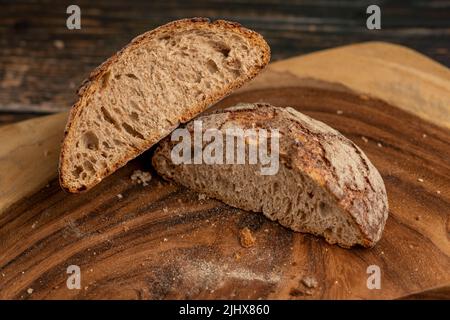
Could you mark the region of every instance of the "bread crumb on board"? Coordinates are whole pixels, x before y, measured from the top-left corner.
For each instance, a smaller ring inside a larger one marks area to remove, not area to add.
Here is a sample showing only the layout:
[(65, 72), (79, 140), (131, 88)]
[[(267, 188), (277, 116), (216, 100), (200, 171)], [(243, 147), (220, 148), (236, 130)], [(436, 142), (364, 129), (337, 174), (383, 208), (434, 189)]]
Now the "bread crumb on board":
[(34, 290), (32, 288), (28, 288), (27, 291), (27, 293), (31, 295), (32, 294)]
[(342, 115), (344, 112), (342, 110), (338, 110), (335, 112), (339, 115)]
[(148, 185), (148, 182), (150, 182), (152, 177), (150, 173), (151, 172), (147, 172), (139, 170), (135, 170), (131, 176), (131, 180), (134, 182), (137, 182), (138, 184), (142, 184), (144, 187)]
[(198, 200), (202, 201), (200, 200), (206, 200), (209, 198), (204, 194), (200, 193), (199, 195), (198, 193)]
[(417, 182), (424, 182), (424, 179), (420, 178), (416, 179), (419, 181)]
[(119, 193), (119, 194), (116, 195), (118, 199), (123, 199), (123, 195)]
[(361, 139), (362, 139), (364, 143), (368, 143), (368, 139), (366, 137), (362, 136)]
[(309, 288), (316, 288), (318, 286), (318, 282), (317, 281), (314, 277), (310, 276), (306, 276), (301, 279), (303, 280), (301, 280), (304, 285)]
[(240, 242), (240, 243), (242, 247), (247, 248), (254, 246), (256, 242), (256, 238), (254, 237), (252, 233), (248, 227), (246, 227), (240, 230), (239, 238)]

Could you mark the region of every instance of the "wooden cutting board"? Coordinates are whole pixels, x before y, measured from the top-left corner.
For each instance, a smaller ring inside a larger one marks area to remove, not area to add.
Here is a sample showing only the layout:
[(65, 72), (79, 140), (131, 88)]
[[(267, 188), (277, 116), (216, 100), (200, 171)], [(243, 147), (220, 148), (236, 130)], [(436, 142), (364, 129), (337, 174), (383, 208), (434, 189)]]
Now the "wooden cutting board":
[[(133, 299), (202, 298), (270, 299), (403, 298), (433, 292), (433, 296), (449, 298), (450, 266), (450, 70), (407, 48), (385, 43), (365, 43), (315, 53), (271, 64), (264, 73), (247, 86), (220, 102), (215, 108), (230, 106), (236, 103), (265, 101), (280, 106), (291, 106), (337, 129), (363, 149), (382, 175), (386, 184), (390, 207), (390, 215), (381, 241), (372, 249), (345, 249), (327, 244), (319, 238), (290, 231), (258, 214), (241, 211), (160, 179), (150, 166), (151, 150), (121, 169), (92, 190), (80, 195), (65, 194), (59, 187), (56, 174), (59, 145), (67, 114), (59, 114), (9, 125), (0, 129), (0, 298), (51, 299), (129, 298)], [(69, 290), (66, 285), (68, 265), (78, 265), (81, 270), (81, 289)], [(367, 267), (378, 265), (381, 272), (381, 289), (367, 289)], [(131, 181), (130, 176), (137, 169), (153, 172), (151, 184), (145, 187)], [(239, 230), (248, 226), (257, 240), (252, 248), (242, 248), (239, 242)], [(308, 289), (301, 281), (308, 276), (317, 279), (317, 287)]]

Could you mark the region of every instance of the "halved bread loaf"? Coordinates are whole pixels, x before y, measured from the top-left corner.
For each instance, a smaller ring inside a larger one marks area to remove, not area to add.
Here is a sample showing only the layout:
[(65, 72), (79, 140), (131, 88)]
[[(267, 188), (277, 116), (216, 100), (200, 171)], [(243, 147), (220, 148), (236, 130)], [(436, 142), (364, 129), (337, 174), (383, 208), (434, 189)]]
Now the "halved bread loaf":
[[(155, 152), (152, 161), (158, 173), (196, 191), (221, 200), (232, 206), (251, 211), (261, 212), (270, 219), (296, 231), (305, 232), (323, 236), (330, 243), (348, 247), (358, 244), (367, 247), (373, 246), (380, 238), (388, 215), (388, 205), (385, 187), (380, 175), (361, 149), (334, 129), (291, 108), (279, 108), (264, 104), (244, 104), (200, 117), (195, 121), (201, 121), (203, 131), (213, 128), (218, 129), (225, 136), (223, 140), (227, 141), (226, 128), (279, 130), (279, 171), (273, 175), (261, 175), (261, 163), (251, 164), (247, 161), (243, 164), (173, 164), (171, 150), (180, 142), (174, 142), (168, 137), (161, 142)], [(194, 126), (192, 121), (185, 126), (192, 135)], [(211, 141), (202, 141), (204, 149)], [(245, 139), (247, 146), (255, 140)], [(248, 160), (249, 147), (244, 152)], [(259, 145), (261, 140), (256, 140)], [(222, 145), (226, 148), (226, 142)]]
[(189, 120), (256, 75), (270, 61), (270, 50), (262, 36), (235, 23), (220, 20), (211, 23), (208, 19), (196, 18), (176, 21), (143, 34), (136, 38), (119, 52), (97, 68), (79, 90), (79, 99), (72, 108), (66, 129), (60, 159), (60, 185), (69, 192), (77, 192), (89, 189), (105, 177), (159, 141), (180, 124)]

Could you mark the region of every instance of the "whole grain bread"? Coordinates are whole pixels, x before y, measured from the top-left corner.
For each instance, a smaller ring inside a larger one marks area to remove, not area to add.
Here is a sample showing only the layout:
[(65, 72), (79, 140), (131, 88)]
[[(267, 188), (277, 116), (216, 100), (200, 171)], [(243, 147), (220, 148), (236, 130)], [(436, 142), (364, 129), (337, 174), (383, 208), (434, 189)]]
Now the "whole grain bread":
[(270, 48), (260, 35), (243, 27), (236, 23), (220, 20), (214, 22), (201, 18), (175, 21), (138, 36), (120, 51), (94, 70), (78, 91), (78, 100), (71, 110), (62, 145), (59, 169), (61, 187), (70, 192), (79, 192), (91, 188), (105, 177), (159, 141), (180, 124), (188, 121), (256, 75), (270, 61)]
[[(235, 128), (246, 129), (253, 128), (270, 130), (275, 128), (279, 130), (279, 171), (274, 175), (261, 175), (261, 163), (250, 164), (246, 161), (245, 164), (174, 164), (170, 152), (179, 142), (173, 141), (168, 137), (160, 142), (152, 158), (153, 165), (159, 174), (180, 184), (241, 209), (263, 213), (268, 218), (296, 231), (311, 233), (322, 236), (331, 244), (335, 243), (343, 247), (350, 247), (357, 244), (367, 247), (373, 246), (380, 239), (388, 214), (388, 203), (384, 183), (379, 173), (359, 147), (334, 129), (291, 108), (280, 108), (265, 104), (243, 104), (197, 118), (201, 122), (203, 131), (216, 128), (225, 135), (224, 140), (228, 139), (226, 128)], [(192, 120), (185, 126), (192, 135), (194, 126)], [(203, 148), (211, 141), (203, 141)], [(246, 148), (246, 159), (249, 152)], [(253, 143), (246, 140), (246, 144)]]

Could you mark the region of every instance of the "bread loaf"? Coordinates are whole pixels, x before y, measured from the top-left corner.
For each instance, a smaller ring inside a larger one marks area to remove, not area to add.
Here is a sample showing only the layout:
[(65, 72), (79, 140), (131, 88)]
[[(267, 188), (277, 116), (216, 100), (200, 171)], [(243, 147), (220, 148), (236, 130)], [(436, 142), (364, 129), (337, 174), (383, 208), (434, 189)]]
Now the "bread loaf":
[(89, 78), (78, 91), (79, 98), (71, 110), (65, 133), (60, 158), (60, 185), (69, 192), (77, 192), (89, 189), (111, 173), (159, 141), (180, 124), (189, 120), (256, 75), (270, 60), (270, 50), (267, 44), (259, 34), (244, 28), (238, 24), (221, 20), (213, 22), (200, 18), (176, 21), (142, 34), (92, 72)]
[[(201, 164), (173, 163), (171, 152), (178, 142), (168, 137), (161, 141), (154, 154), (152, 162), (157, 172), (165, 178), (222, 201), (232, 206), (246, 210), (263, 213), (267, 217), (293, 230), (323, 236), (329, 243), (347, 247), (359, 244), (366, 247), (373, 246), (380, 239), (388, 214), (388, 203), (384, 183), (379, 173), (360, 148), (334, 129), (291, 108), (279, 108), (266, 104), (242, 104), (240, 105), (200, 117), (195, 121), (201, 121), (203, 131), (216, 128), (226, 135), (226, 128), (279, 130), (279, 169), (275, 175), (261, 175), (261, 163), (251, 164)], [(185, 127), (193, 135), (194, 125), (192, 121)], [(212, 141), (203, 141), (203, 149)], [(255, 143), (247, 139), (246, 144)]]

